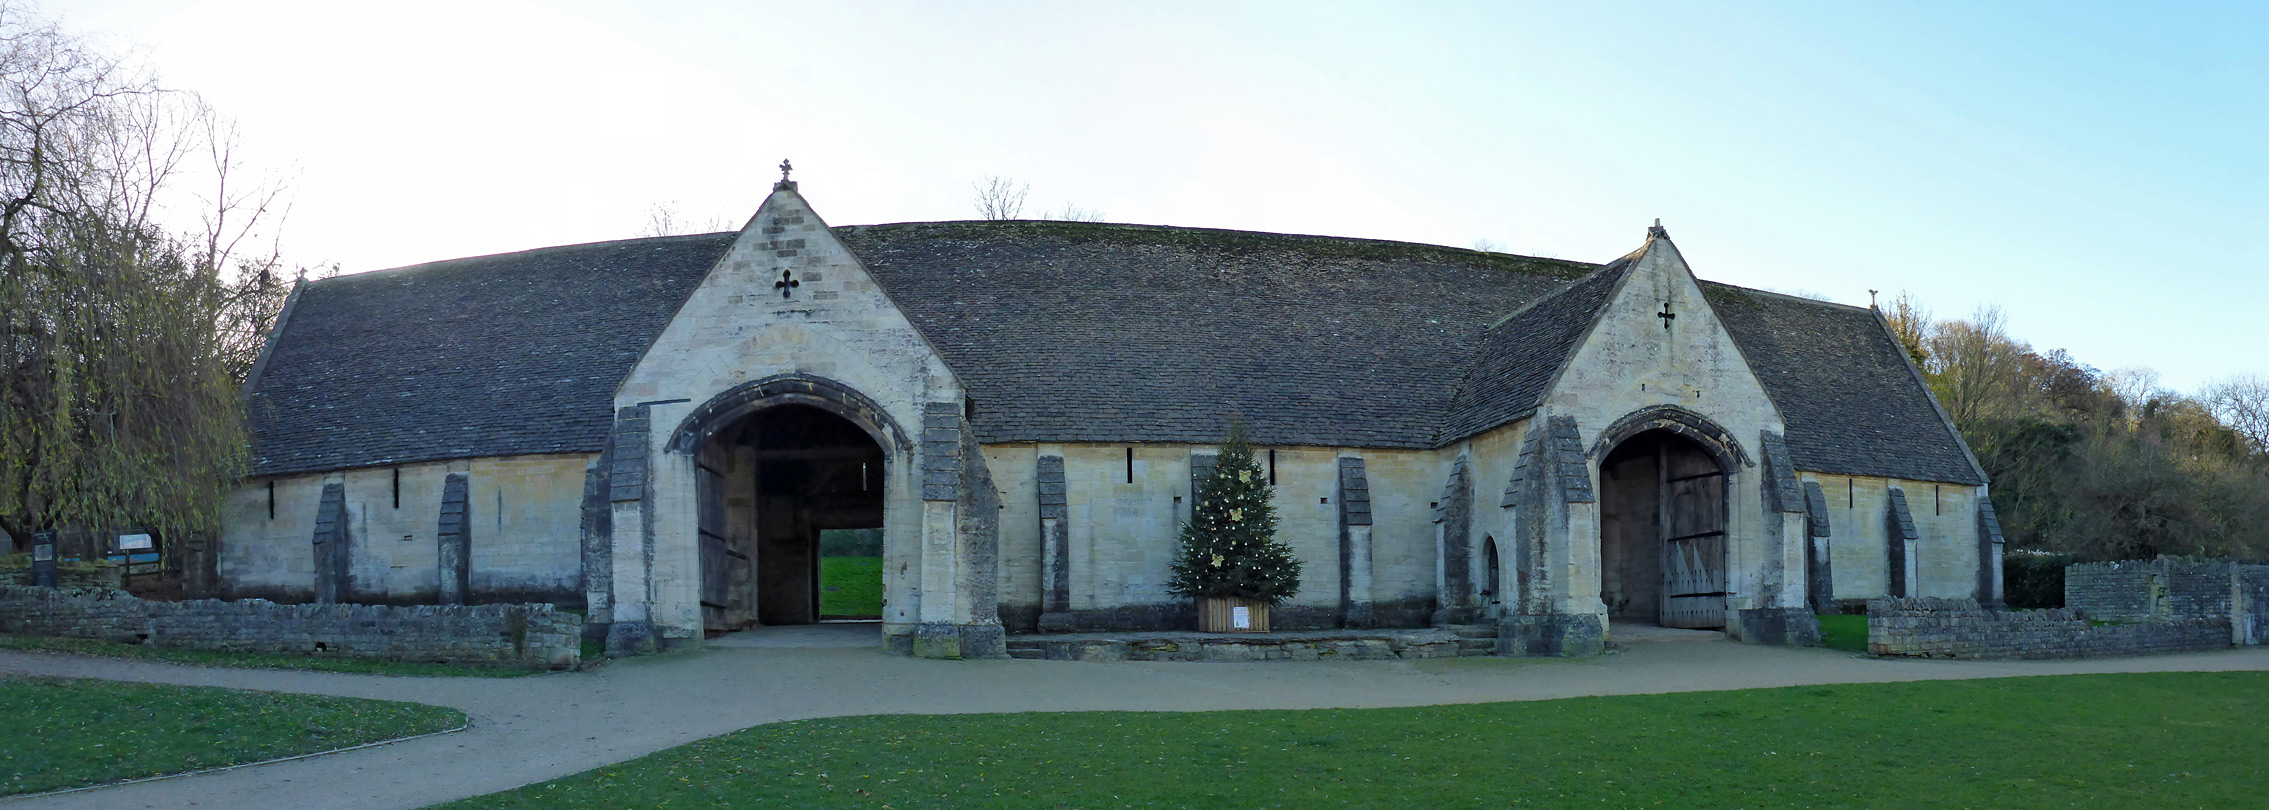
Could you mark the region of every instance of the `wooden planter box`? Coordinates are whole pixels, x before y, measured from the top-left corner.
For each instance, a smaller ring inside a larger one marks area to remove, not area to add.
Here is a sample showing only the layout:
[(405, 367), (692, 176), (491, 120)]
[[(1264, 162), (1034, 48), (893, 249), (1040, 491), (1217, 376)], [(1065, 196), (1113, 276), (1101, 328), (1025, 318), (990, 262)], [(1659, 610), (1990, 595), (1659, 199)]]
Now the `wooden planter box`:
[(1265, 602), (1237, 597), (1208, 596), (1198, 598), (1200, 631), (1224, 633), (1264, 633), (1269, 631), (1269, 606)]

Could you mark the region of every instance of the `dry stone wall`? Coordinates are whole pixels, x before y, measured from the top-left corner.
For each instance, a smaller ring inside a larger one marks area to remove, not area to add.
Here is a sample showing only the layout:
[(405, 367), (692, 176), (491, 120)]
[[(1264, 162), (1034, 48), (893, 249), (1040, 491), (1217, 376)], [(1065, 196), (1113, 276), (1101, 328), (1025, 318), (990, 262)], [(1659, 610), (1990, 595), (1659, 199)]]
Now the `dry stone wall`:
[(2235, 644), (2258, 645), (2269, 644), (2269, 565), (2247, 565), (2238, 567), (2233, 576), (2236, 584), (2232, 620)]
[(2160, 654), (2230, 648), (2232, 626), (2227, 618), (2188, 618), (2099, 626), (2094, 625), (2078, 610), (2068, 608), (2031, 611), (1985, 610), (1973, 599), (1922, 598), (1875, 599), (1868, 602), (1869, 652), (1879, 655), (1967, 659), (2037, 659)]
[(2205, 561), (2161, 558), (2157, 559), (2074, 564), (2066, 567), (2065, 587), (2066, 607), (2084, 610), (2090, 618), (2117, 621), (2142, 621), (2156, 618), (2230, 616), (2232, 612), (2233, 576), (2242, 568), (2269, 568), (2261, 566), (2239, 566), (2225, 560)]
[(352, 658), (564, 668), (579, 664), (582, 617), (547, 604), (507, 604), (472, 606), (401, 606), (338, 604), (279, 604), (265, 600), (157, 602), (143, 600), (117, 590), (0, 587), (0, 634), (96, 639), (169, 648), (255, 653), (289, 653)]

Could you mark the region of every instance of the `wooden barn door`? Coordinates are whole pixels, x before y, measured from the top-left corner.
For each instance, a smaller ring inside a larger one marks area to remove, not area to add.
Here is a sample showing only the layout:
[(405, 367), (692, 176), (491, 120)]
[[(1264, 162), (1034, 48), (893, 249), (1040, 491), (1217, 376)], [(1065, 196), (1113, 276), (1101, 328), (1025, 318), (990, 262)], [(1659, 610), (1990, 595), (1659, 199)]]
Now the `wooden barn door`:
[(1663, 534), (1663, 557), (1659, 622), (1664, 627), (1703, 629), (1724, 628), (1727, 585), (1726, 556), (1726, 477), (1711, 458), (1692, 447), (1666, 441), (1661, 453), (1661, 525)]
[(723, 478), (719, 472), (706, 466), (696, 466), (700, 577), (700, 601), (703, 608), (705, 623), (710, 630), (726, 630), (724, 611), (730, 606), (732, 575), (728, 543), (726, 537), (726, 520)]

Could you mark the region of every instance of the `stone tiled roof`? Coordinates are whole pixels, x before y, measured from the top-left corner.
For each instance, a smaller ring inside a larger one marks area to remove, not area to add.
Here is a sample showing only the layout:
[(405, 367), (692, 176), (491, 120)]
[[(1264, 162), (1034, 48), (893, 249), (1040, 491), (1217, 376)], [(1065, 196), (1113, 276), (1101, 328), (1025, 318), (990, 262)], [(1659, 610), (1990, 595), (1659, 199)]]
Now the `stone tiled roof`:
[[(1417, 448), (1437, 446), (1453, 413), (1462, 429), (1517, 410), (1531, 369), (1554, 352), (1525, 342), (1515, 322), (1564, 327), (1568, 319), (1550, 304), (1505, 317), (1540, 299), (1585, 302), (1598, 265), (1383, 241), (1143, 226), (1026, 222), (851, 226), (835, 230), (961, 377), (976, 403), (975, 430), (980, 441), (1218, 441), (1233, 414), (1248, 421), (1255, 443)], [(258, 475), (464, 457), (599, 451), (604, 445), (615, 387), (732, 239), (730, 233), (582, 245), (450, 261), (312, 282), (302, 290), (252, 394)], [(1800, 469), (1950, 481), (1975, 479), (1947, 462), (1962, 455), (1911, 377), (1880, 362), (1887, 340), (1861, 310), (1710, 285), (1711, 297), (1789, 420), (1789, 447)], [(1827, 384), (1856, 374), (1868, 379), (1856, 389)], [(1870, 398), (1837, 394), (1861, 389), (1891, 393)]]
[(1438, 439), (1443, 442), (1460, 440), (1525, 417), (1536, 410), (1545, 390), (1578, 347), (1637, 254), (1616, 261), (1571, 284), (1536, 299), (1485, 330), (1479, 340), (1479, 351), (1466, 378), (1461, 382), (1444, 416)]
[(1782, 414), (1787, 426), (1785, 437), (1795, 467), (1801, 470), (1971, 484), (1985, 483), (1908, 363), (1903, 350), (1885, 330), (1872, 310), (1705, 282), (1703, 291)]
[(1127, 441), (1218, 442), (1233, 414), (1248, 422), (1255, 443), (1431, 448), (1440, 416), (1471, 363), (1479, 330), (1503, 314), (1595, 269), (1593, 265), (1393, 242), (1196, 229), (1019, 221), (1015, 223), (931, 223), (844, 228), (837, 232), (951, 364), (975, 400), (981, 441)]
[(455, 260), (313, 281), (302, 287), (250, 395), (255, 474), (276, 474), (438, 459), (601, 450), (606, 439), (615, 388), (731, 241), (732, 233), (590, 244)]

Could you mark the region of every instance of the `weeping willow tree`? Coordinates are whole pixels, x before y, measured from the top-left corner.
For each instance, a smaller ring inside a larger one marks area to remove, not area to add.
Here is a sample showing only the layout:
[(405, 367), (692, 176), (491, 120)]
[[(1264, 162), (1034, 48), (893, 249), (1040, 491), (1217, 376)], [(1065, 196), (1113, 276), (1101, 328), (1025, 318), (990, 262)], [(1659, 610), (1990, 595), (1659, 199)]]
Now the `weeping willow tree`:
[[(145, 526), (176, 533), (217, 528), (225, 494), (247, 467), (247, 436), (238, 387), (282, 296), (273, 257), (244, 261), (235, 252), (276, 203), (273, 189), (230, 189), (234, 138), (208, 108), (11, 5), (0, 5), (0, 372), (0, 526), (21, 545), (37, 530)], [(203, 228), (172, 234), (159, 224), (170, 195), (188, 183)]]

